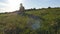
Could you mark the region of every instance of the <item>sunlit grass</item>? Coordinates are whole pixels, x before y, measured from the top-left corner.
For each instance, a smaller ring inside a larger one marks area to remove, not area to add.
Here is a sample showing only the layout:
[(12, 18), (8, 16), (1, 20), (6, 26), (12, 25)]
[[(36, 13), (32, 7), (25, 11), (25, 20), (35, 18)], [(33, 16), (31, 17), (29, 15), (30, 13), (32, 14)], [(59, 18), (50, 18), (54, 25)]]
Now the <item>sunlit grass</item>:
[[(39, 30), (41, 29), (42, 31), (45, 30), (50, 31), (49, 27), (50, 29), (51, 27), (51, 31), (54, 31), (53, 28), (54, 27), (58, 24), (60, 20), (59, 21), (60, 15), (60, 9), (43, 9), (45, 10), (42, 9), (40, 10), (38, 10), (34, 11), (36, 10), (31, 11), (27, 11), (24, 13), (31, 14), (37, 16), (38, 16), (44, 19), (45, 20), (41, 20), (44, 21), (40, 24), (42, 24)], [(30, 30), (30, 28), (29, 28), (25, 30), (25, 28), (27, 25), (26, 25), (28, 20), (31, 19), (27, 16), (23, 16), (16, 14), (0, 14), (0, 31), (2, 32), (5, 27), (7, 26), (7, 28), (9, 28), (9, 24), (13, 24), (12, 27), (13, 25), (17, 26), (22, 29), (26, 31), (24, 31), (24, 34), (29, 32)], [(31, 33), (35, 33), (33, 32), (37, 33), (39, 31), (34, 32), (36, 31), (32, 31)], [(60, 29), (57, 31), (60, 32)]]

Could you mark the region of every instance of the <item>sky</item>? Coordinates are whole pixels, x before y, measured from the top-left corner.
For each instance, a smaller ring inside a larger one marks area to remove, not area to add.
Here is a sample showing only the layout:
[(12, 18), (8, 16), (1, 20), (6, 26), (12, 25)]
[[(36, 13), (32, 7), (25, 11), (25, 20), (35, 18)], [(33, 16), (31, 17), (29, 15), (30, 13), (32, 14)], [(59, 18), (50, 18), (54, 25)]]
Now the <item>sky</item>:
[(26, 9), (35, 8), (46, 8), (50, 6), (51, 7), (60, 7), (60, 0), (0, 0), (0, 13), (3, 12), (10, 12), (14, 11), (19, 10), (20, 4), (21, 2), (23, 5)]

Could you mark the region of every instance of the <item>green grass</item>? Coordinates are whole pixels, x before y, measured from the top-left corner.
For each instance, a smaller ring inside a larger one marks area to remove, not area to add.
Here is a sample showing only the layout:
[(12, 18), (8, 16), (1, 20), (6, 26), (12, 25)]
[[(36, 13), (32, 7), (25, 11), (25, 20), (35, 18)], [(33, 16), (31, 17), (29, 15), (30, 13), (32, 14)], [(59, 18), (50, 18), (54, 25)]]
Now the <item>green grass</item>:
[[(27, 11), (25, 13), (34, 15), (39, 16), (39, 17), (45, 19), (43, 20), (42, 21), (40, 29), (39, 28), (37, 32), (37, 30), (32, 30), (32, 31), (31, 33), (30, 30), (30, 28), (26, 29), (25, 29), (27, 22), (29, 19), (29, 17), (27, 16), (23, 16), (15, 14), (1, 14), (0, 17), (0, 34), (4, 34), (3, 33), (4, 28), (8, 28), (8, 29), (12, 27), (14, 26), (14, 27), (18, 27), (24, 30), (24, 32), (19, 32), (22, 34), (29, 34), (27, 33), (33, 34), (33, 33), (38, 34), (38, 32), (44, 33), (43, 32), (44, 30), (44, 32), (48, 31), (50, 34), (50, 32), (54, 34), (57, 32), (54, 32), (56, 29), (57, 28), (53, 28), (56, 26), (58, 27), (58, 31), (57, 29), (58, 34), (60, 31), (60, 26), (59, 28), (60, 24), (60, 8), (52, 8), (50, 9), (43, 9), (39, 10)], [(12, 26), (11, 25), (12, 23)], [(57, 26), (57, 25), (58, 25), (59, 26)], [(45, 32), (45, 34), (46, 34), (46, 33)], [(11, 26), (11, 27), (10, 27), (10, 26)]]

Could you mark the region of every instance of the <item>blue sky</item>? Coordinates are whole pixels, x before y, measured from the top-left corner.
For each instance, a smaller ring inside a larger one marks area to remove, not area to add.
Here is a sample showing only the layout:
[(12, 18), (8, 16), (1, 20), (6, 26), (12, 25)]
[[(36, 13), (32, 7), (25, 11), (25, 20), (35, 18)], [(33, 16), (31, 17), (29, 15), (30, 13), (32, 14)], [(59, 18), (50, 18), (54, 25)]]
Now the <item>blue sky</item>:
[(6, 3), (8, 1), (6, 0), (0, 0), (0, 2)]
[[(52, 7), (59, 7), (60, 6), (59, 2), (60, 4), (60, 0), (26, 0), (25, 3), (24, 3), (27, 8), (30, 7), (29, 8), (33, 7), (34, 9), (34, 7), (37, 8), (41, 8), (42, 6), (42, 8), (51, 6)], [(27, 7), (27, 6), (28, 6), (29, 7)]]
[(26, 9), (33, 8), (46, 8), (50, 6), (51, 7), (60, 7), (60, 0), (0, 0), (0, 12), (8, 12), (16, 10), (20, 9), (19, 8), (19, 4), (22, 3), (24, 4), (22, 5), (24, 5)]

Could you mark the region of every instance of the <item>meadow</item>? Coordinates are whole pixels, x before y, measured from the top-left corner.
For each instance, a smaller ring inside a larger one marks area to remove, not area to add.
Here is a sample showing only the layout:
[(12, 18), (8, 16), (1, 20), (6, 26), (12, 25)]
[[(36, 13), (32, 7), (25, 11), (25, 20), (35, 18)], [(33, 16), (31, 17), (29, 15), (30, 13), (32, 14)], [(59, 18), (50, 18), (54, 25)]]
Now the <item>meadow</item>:
[[(28, 17), (28, 15), (26, 15), (25, 16), (23, 15), (23, 16), (19, 14), (16, 14), (16, 13), (15, 14), (14, 13), (5, 13), (3, 14), (2, 13), (0, 14), (0, 34), (60, 34), (60, 8), (45, 8), (45, 9), (35, 9), (35, 10), (26, 11), (25, 13), (30, 15), (33, 15), (33, 16), (38, 16), (39, 18), (38, 19), (40, 18), (40, 20), (39, 21), (40, 21), (40, 23), (39, 22), (36, 22), (36, 20), (32, 18), (31, 18), (32, 16), (31, 17)], [(34, 24), (35, 22), (38, 23), (38, 26), (34, 26), (34, 28), (32, 28), (32, 24)], [(35, 30), (34, 28), (36, 28)], [(38, 27), (38, 26), (40, 26)], [(36, 18), (37, 18), (37, 17)], [(39, 25), (40, 24), (40, 25)], [(11, 32), (12, 31), (12, 32)]]

